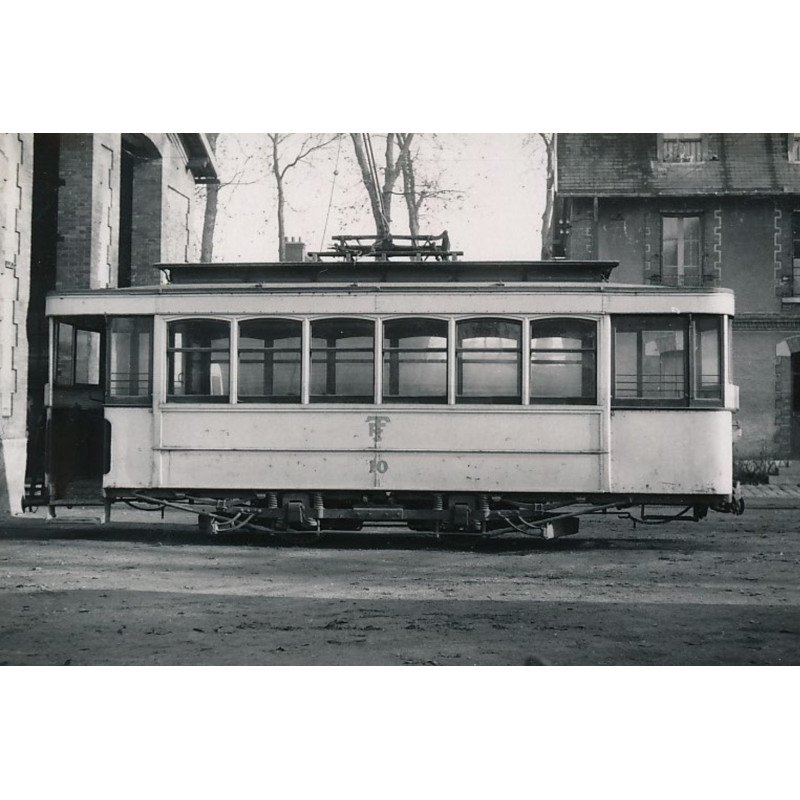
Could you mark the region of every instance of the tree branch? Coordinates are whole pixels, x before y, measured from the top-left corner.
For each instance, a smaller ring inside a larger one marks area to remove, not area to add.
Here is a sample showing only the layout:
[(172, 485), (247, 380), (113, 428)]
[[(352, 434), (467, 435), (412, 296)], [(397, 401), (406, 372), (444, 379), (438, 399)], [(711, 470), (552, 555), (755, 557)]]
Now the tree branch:
[(335, 134), (334, 136), (321, 142), (308, 146), (309, 138), (304, 141), (300, 151), (294, 160), (285, 165), (282, 171), (282, 178), (290, 170), (313, 153), (328, 146), (339, 138), (343, 134)]

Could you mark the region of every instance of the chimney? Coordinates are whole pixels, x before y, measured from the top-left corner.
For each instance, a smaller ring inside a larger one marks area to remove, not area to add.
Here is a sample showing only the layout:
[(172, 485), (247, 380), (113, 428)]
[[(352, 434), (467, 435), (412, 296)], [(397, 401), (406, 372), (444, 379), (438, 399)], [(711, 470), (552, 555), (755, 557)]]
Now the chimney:
[(290, 262), (298, 262), (305, 261), (306, 255), (306, 244), (298, 237), (297, 241), (295, 241), (295, 237), (285, 237), (284, 243), (285, 257), (285, 261)]

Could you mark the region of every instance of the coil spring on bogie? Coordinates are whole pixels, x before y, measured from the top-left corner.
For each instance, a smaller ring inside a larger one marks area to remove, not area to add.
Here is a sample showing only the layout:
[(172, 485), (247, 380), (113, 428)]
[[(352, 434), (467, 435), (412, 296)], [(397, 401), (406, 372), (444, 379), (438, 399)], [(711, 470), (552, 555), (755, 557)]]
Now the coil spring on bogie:
[(278, 497), (277, 492), (270, 491), (267, 498), (268, 500), (268, 509), (278, 509)]
[(314, 499), (313, 497), (314, 507), (315, 513), (318, 519), (322, 516), (324, 509), (323, 499), (321, 493), (317, 492), (318, 493), (314, 493)]
[(489, 497), (486, 493), (479, 495), (479, 513), (475, 521), (475, 527), (483, 533), (486, 533), (488, 520), (490, 515), (490, 510)]
[[(442, 511), (444, 506), (443, 505), (443, 496), (440, 494), (434, 494), (433, 499), (433, 511)], [(434, 523), (434, 530), (436, 538), (438, 539), (441, 526), (441, 520), (436, 519)]]

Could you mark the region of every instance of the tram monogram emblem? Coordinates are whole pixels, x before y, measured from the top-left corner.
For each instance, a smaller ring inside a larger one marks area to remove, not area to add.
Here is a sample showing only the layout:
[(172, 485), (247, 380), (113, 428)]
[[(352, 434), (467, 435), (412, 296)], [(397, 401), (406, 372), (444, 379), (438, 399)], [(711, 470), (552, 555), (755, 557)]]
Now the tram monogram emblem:
[(386, 416), (375, 415), (366, 417), (366, 420), (369, 425), (369, 434), (370, 436), (376, 444), (381, 441), (383, 430), (391, 421), (390, 417)]

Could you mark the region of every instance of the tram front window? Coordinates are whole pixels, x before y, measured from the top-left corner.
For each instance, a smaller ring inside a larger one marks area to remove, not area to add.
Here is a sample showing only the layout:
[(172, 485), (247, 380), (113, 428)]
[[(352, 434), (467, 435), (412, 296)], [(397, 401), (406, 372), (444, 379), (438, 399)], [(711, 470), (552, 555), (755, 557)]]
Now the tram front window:
[(301, 398), (302, 328), (301, 322), (293, 320), (269, 319), (257, 319), (240, 322), (238, 352), (239, 363), (238, 396), (239, 402), (299, 402)]
[(521, 403), (521, 342), (522, 326), (519, 321), (485, 318), (459, 321), (457, 325), (456, 360), (456, 402), (461, 403), (516, 404)]
[(681, 404), (686, 395), (686, 344), (687, 318), (655, 316), (622, 318), (617, 319), (615, 331), (615, 372), (614, 397), (618, 400), (642, 400)]
[(151, 394), (152, 317), (115, 317), (109, 321), (109, 366), (107, 396), (107, 402), (119, 404), (144, 404), (150, 402)]
[(388, 320), (383, 325), (383, 402), (416, 403), (447, 403), (447, 321), (419, 318)]
[(695, 352), (694, 356), (696, 397), (703, 399), (722, 399), (721, 348), (721, 320), (717, 317), (708, 317), (695, 317)]
[(168, 400), (172, 402), (228, 402), (229, 396), (230, 324), (226, 321), (203, 319), (190, 319), (168, 323)]
[(722, 381), (722, 352), (721, 317), (706, 315), (653, 315), (617, 316), (614, 320), (614, 385), (613, 400), (616, 405), (631, 405), (662, 407), (719, 405), (723, 402)]
[(532, 403), (591, 404), (596, 403), (596, 322), (576, 319), (539, 319), (531, 322), (531, 385), (530, 398)]
[(311, 321), (311, 365), (310, 400), (315, 403), (335, 402), (370, 403), (374, 402), (374, 322), (367, 320), (341, 318)]
[(98, 386), (100, 381), (101, 335), (98, 331), (84, 329), (65, 322), (58, 322), (56, 330), (56, 367), (55, 384), (60, 387), (83, 386)]
[(56, 363), (55, 382), (57, 386), (72, 386), (74, 382), (74, 327), (66, 323), (57, 323), (56, 334)]

